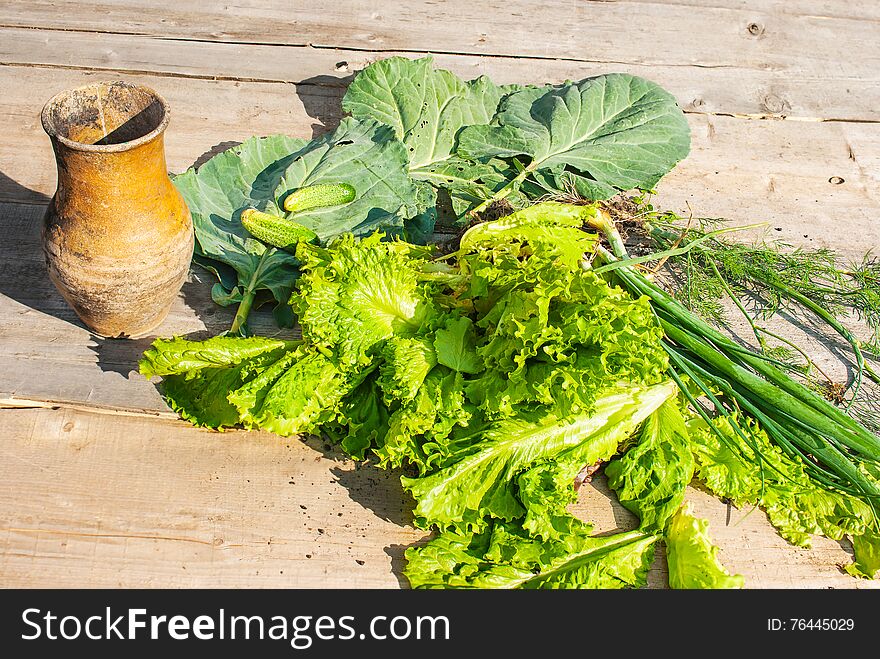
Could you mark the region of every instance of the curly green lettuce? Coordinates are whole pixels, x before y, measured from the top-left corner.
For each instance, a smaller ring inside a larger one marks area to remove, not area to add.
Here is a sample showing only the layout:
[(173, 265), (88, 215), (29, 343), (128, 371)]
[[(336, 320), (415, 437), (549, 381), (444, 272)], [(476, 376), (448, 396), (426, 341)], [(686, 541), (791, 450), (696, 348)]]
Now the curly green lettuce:
[(868, 579), (873, 579), (880, 569), (880, 535), (871, 531), (866, 531), (864, 534), (853, 536), (854, 562), (844, 568), (848, 573), (856, 577)]
[(428, 318), (431, 305), (426, 288), (420, 283), (419, 274), (423, 250), (410, 249), (406, 243), (395, 241), (384, 242), (380, 232), (359, 240), (350, 235), (339, 237), (327, 249), (301, 242), (297, 250), (303, 273), (298, 283), (298, 291), (291, 297), (291, 303), (310, 345), (325, 351), (333, 351), (341, 364), (352, 367), (365, 366), (371, 362), (370, 351), (394, 336), (415, 335)]
[(753, 420), (742, 416), (737, 423), (747, 437), (740, 436), (725, 417), (713, 420), (714, 430), (702, 419), (693, 419), (688, 423), (690, 443), (696, 462), (697, 477), (717, 496), (730, 500), (738, 506), (758, 505), (766, 511), (771, 522), (785, 539), (798, 546), (810, 547), (810, 535), (822, 535), (838, 541), (848, 534), (858, 536), (873, 528), (873, 512), (868, 504), (847, 494), (820, 487), (808, 476), (802, 463), (784, 453)]
[(514, 479), (519, 473), (536, 464), (554, 461), (567, 466), (570, 484), (581, 468), (609, 458), (617, 451), (618, 445), (632, 433), (645, 418), (677, 392), (674, 384), (667, 382), (647, 387), (620, 387), (597, 401), (589, 412), (578, 416), (562, 416), (552, 413), (523, 413), (519, 416), (492, 423), (473, 444), (463, 446), (457, 460), (443, 468), (418, 478), (401, 478), (403, 485), (416, 499), (415, 518), (419, 526), (479, 530), (486, 526), (486, 516), (506, 520), (521, 517), (526, 511), (517, 496)]
[(645, 585), (647, 572), (652, 562), (657, 537), (635, 531), (606, 536), (592, 536), (590, 525), (575, 521), (564, 540), (548, 542), (531, 537), (521, 527), (501, 522), (478, 535), (445, 532), (424, 546), (411, 548), (406, 551), (407, 565), (403, 572), (413, 588), (492, 588), (517, 589), (599, 588), (604, 589), (638, 588)]
[(674, 589), (737, 589), (743, 587), (743, 577), (739, 575), (730, 575), (717, 558), (718, 549), (712, 543), (708, 531), (708, 521), (693, 517), (691, 506), (687, 503), (671, 518), (665, 538), (670, 587)]
[[(663, 335), (646, 299), (634, 299), (586, 266), (597, 239), (579, 227), (597, 208), (550, 203), (469, 230), (458, 252), (436, 261), (429, 250), (375, 234), (361, 239), (343, 235), (326, 247), (300, 244), (301, 276), (290, 302), (302, 325), (302, 341), (218, 337), (205, 342), (157, 341), (141, 362), (144, 374), (162, 376), (166, 398), (185, 417), (207, 426), (258, 428), (284, 435), (319, 433), (335, 438), (346, 452), (358, 459), (374, 457), (383, 468), (404, 468), (403, 486), (414, 496), (416, 524), (443, 532), (436, 540), (410, 553), (407, 574), (414, 585), (533, 587), (637, 587), (642, 585), (657, 540), (692, 471), (688, 449), (674, 459), (686, 434), (675, 404), (678, 388), (667, 378), (668, 359), (661, 342)], [(620, 461), (621, 498), (639, 507), (644, 527), (638, 532), (599, 537), (565, 510), (575, 497), (574, 478), (581, 468), (610, 460), (644, 424), (639, 441)], [(652, 465), (649, 457), (658, 451), (665, 459)]]
[(640, 518), (640, 528), (649, 532), (662, 532), (683, 503), (686, 487), (693, 477), (695, 462), (688, 444), (688, 430), (676, 400), (669, 399), (647, 418), (640, 431), (636, 443), (619, 458), (609, 463), (605, 469), (609, 485), (616, 493), (619, 501)]

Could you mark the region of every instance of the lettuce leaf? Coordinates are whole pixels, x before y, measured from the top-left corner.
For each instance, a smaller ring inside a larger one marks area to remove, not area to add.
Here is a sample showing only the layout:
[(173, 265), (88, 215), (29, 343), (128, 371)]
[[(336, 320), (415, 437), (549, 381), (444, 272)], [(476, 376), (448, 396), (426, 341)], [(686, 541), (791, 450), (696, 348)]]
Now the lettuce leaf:
[(688, 432), (676, 400), (669, 399), (649, 416), (643, 425), (636, 444), (620, 458), (609, 463), (604, 470), (610, 486), (616, 493), (619, 501), (640, 518), (640, 528), (648, 532), (662, 532), (683, 503), (686, 488), (694, 474), (694, 459), (688, 445)]
[(217, 368), (236, 365), (246, 360), (263, 354), (296, 347), (301, 343), (262, 337), (240, 337), (220, 336), (201, 341), (193, 341), (180, 337), (174, 337), (170, 339), (156, 339), (150, 348), (145, 351), (139, 363), (140, 373), (146, 377), (186, 374), (209, 367)]
[(470, 318), (462, 316), (448, 318), (444, 326), (436, 331), (434, 345), (437, 361), (441, 364), (461, 373), (477, 374), (485, 369), (476, 351), (476, 337), (473, 322)]
[(597, 235), (580, 230), (586, 220), (597, 215), (600, 211), (596, 205), (578, 206), (549, 201), (517, 211), (497, 220), (477, 224), (467, 230), (460, 239), (460, 250), (476, 252), (487, 249), (501, 253), (526, 242), (537, 256), (536, 262), (558, 260), (560, 274), (570, 276), (578, 272), (583, 256), (593, 251), (597, 243)]
[(578, 522), (568, 512), (567, 507), (577, 501), (577, 491), (574, 486), (572, 473), (577, 473), (583, 465), (576, 460), (558, 461), (542, 463), (523, 472), (516, 478), (517, 495), (525, 511), (522, 521), (522, 527), (531, 537), (547, 540), (562, 540), (572, 533), (572, 526)]
[(745, 417), (738, 417), (738, 424), (763, 458), (760, 470), (755, 467), (754, 449), (733, 429), (727, 419), (719, 418), (712, 421), (721, 438), (701, 418), (688, 422), (691, 447), (696, 460), (698, 477), (717, 496), (732, 500), (737, 506), (758, 505), (765, 509), (771, 522), (785, 539), (798, 546), (810, 547), (810, 535), (816, 534), (839, 540), (846, 535), (860, 535), (873, 526), (873, 512), (865, 502), (841, 492), (832, 491), (819, 486), (807, 474), (802, 463), (783, 453), (754, 421)]
[(342, 400), (336, 417), (333, 421), (322, 426), (322, 430), (339, 442), (345, 452), (356, 460), (363, 460), (371, 447), (388, 433), (390, 412), (385, 404), (375, 375), (367, 378)]
[(378, 384), (388, 405), (398, 400), (405, 404), (417, 396), (427, 376), (437, 363), (437, 356), (430, 338), (394, 336), (388, 339), (382, 350), (383, 361), (379, 368)]
[(712, 543), (708, 533), (708, 522), (693, 516), (691, 507), (687, 503), (671, 518), (665, 538), (670, 587), (674, 589), (737, 589), (743, 587), (744, 579), (739, 575), (732, 575), (722, 566), (717, 557), (717, 548)]
[(280, 359), (283, 355), (299, 346), (301, 342), (257, 337), (244, 338), (231, 336), (221, 336), (202, 341), (190, 341), (180, 337), (169, 339), (157, 339), (144, 354), (139, 364), (140, 372), (147, 377), (163, 375), (162, 392), (170, 407), (187, 420), (196, 425), (220, 429), (237, 425), (240, 421), (239, 411), (227, 398), (229, 392), (239, 389), (248, 381)]
[(462, 388), (461, 375), (439, 365), (429, 373), (413, 399), (409, 400), (393, 412), (389, 421), (389, 431), (374, 451), (383, 466), (399, 467), (407, 464), (414, 467), (421, 473), (426, 473), (446, 463), (456, 453), (460, 437), (468, 435), (473, 408), (466, 400)]
[(402, 484), (416, 499), (415, 518), (418, 526), (478, 530), (485, 526), (485, 515), (509, 521), (521, 516), (525, 512), (515, 493), (514, 478), (522, 471), (540, 462), (555, 460), (570, 466), (570, 483), (581, 466), (609, 458), (617, 449), (618, 445), (649, 415), (677, 391), (673, 383), (667, 382), (649, 387), (621, 386), (599, 399), (589, 414), (571, 417), (559, 417), (552, 413), (526, 413), (494, 423), (470, 445), (462, 448), (460, 458), (445, 468), (419, 478), (401, 477)]
[(230, 393), (227, 398), (238, 409), (241, 422), (246, 426), (260, 428), (283, 436), (317, 432), (322, 424), (332, 421), (336, 415), (342, 399), (352, 391), (358, 383), (356, 378), (333, 359), (317, 351), (300, 349), (290, 352), (256, 378), (241, 388)]
[(494, 588), (517, 589), (592, 588), (637, 588), (644, 585), (657, 537), (636, 532), (628, 532), (602, 537), (590, 537), (590, 527), (580, 523), (564, 541), (546, 542), (531, 538), (514, 525), (497, 524), (490, 530), (476, 536), (446, 532), (423, 546), (407, 549), (404, 573), (413, 588)]
[(327, 249), (303, 243), (298, 247), (297, 256), (302, 262), (303, 275), (299, 283), (299, 293), (290, 300), (309, 342), (335, 352), (343, 364), (366, 364), (370, 362), (369, 352), (376, 346), (395, 335), (405, 336), (416, 334), (428, 317), (431, 303), (419, 281), (419, 266), (423, 259), (408, 252), (405, 243), (382, 242), (382, 234), (377, 233), (358, 241), (351, 235), (340, 237)]
[(852, 540), (854, 551), (854, 562), (845, 567), (846, 572), (855, 577), (873, 579), (880, 569), (880, 535), (872, 531), (866, 531), (865, 533), (855, 536)]

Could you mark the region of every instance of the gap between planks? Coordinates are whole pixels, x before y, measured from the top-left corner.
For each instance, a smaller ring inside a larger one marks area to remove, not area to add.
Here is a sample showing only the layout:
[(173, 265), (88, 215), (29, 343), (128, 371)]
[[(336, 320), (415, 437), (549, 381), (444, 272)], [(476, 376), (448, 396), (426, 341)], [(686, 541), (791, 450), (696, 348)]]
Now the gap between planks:
[(7, 410), (38, 409), (56, 410), (67, 409), (75, 411), (115, 416), (154, 419), (158, 420), (174, 422), (178, 425), (191, 425), (182, 421), (176, 413), (170, 410), (165, 411), (140, 408), (127, 408), (70, 401), (20, 398), (0, 395), (0, 411)]

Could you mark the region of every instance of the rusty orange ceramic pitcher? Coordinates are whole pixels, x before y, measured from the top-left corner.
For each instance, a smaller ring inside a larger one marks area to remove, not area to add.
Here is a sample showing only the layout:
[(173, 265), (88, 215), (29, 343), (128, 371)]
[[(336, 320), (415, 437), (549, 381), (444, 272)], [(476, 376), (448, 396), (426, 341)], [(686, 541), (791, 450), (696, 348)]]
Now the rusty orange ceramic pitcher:
[(186, 277), (193, 250), (193, 230), (190, 215), (183, 198), (169, 179), (166, 167), (163, 136), (169, 120), (167, 104), (161, 96), (147, 87), (121, 82), (102, 82), (64, 92), (51, 99), (42, 111), (42, 124), (52, 141), (58, 169), (58, 187), (45, 216), (43, 245), (51, 280), (85, 324), (97, 334), (108, 337), (132, 337), (148, 333), (164, 320)]

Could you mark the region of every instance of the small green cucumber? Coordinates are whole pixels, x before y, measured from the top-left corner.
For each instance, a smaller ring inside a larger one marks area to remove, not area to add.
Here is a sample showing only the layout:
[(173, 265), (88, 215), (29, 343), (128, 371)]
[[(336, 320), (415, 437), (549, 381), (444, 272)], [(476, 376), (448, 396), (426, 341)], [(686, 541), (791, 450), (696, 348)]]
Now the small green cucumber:
[(356, 196), (356, 191), (354, 187), (346, 183), (335, 183), (331, 184), (317, 184), (298, 189), (290, 193), (285, 199), (283, 205), (286, 211), (295, 213), (314, 209), (350, 203)]
[(291, 251), (295, 249), (299, 241), (310, 242), (317, 238), (317, 234), (308, 228), (286, 219), (250, 208), (243, 211), (241, 215), (241, 222), (246, 230), (259, 240), (272, 246)]

